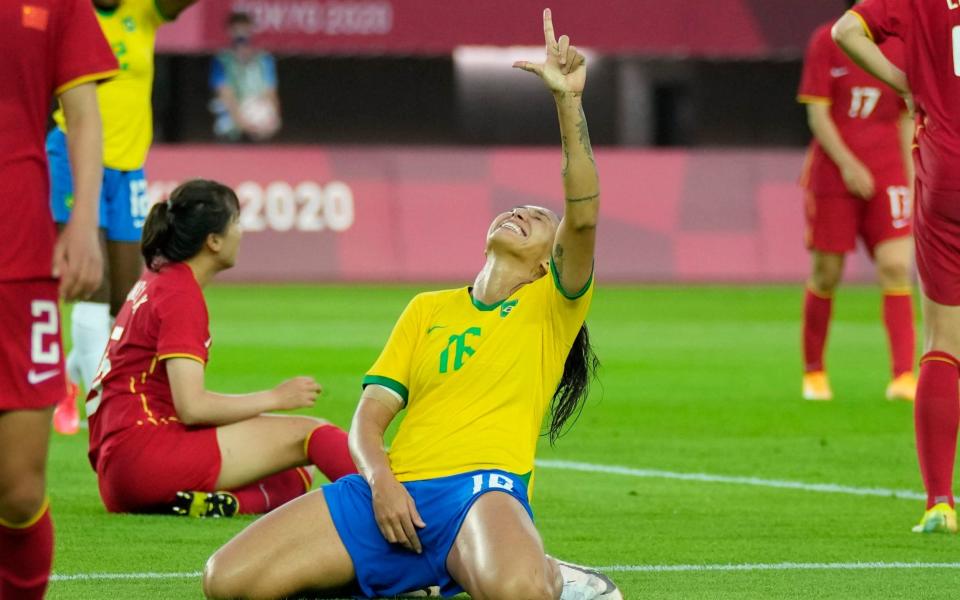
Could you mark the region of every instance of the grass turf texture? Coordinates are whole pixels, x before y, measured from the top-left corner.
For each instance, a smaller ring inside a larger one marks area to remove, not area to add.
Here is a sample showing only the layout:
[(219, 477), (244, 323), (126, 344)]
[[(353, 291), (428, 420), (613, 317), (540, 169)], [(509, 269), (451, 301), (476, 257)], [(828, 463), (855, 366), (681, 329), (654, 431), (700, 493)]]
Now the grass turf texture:
[[(913, 490), (922, 490), (913, 447), (912, 406), (883, 399), (889, 372), (886, 343), (880, 319), (880, 293), (873, 288), (846, 287), (837, 295), (827, 360), (836, 398), (831, 404), (800, 401), (800, 287), (600, 287), (588, 320), (603, 369), (584, 413), (572, 431), (553, 449), (543, 442), (538, 457), (645, 468)], [(534, 509), (549, 553), (589, 565), (648, 565), (807, 562), (956, 562), (960, 544), (956, 536), (919, 536), (908, 531), (923, 511), (921, 501), (646, 478), (539, 468)], [(312, 411), (346, 427), (358, 397), (360, 376), (375, 358), (398, 314), (415, 292), (429, 287), (214, 286), (207, 291), (214, 341), (207, 385), (221, 392), (240, 392), (266, 388), (297, 374), (315, 374), (326, 393)], [(251, 521), (247, 518), (204, 521), (161, 517), (107, 515), (101, 505), (82, 436), (53, 438), (49, 468), (50, 492), (57, 532), (55, 572), (62, 575), (100, 573), (197, 572), (212, 552)], [(627, 598), (955, 598), (960, 572), (923, 569), (888, 570), (612, 573)], [(155, 580), (55, 581), (50, 585), (49, 598), (200, 598), (197, 578)]]

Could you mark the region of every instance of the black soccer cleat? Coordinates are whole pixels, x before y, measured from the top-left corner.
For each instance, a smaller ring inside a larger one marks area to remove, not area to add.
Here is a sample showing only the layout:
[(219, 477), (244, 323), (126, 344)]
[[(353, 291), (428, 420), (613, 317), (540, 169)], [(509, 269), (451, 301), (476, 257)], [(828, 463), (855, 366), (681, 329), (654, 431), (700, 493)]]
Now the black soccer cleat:
[(224, 491), (211, 492), (191, 491), (180, 491), (172, 505), (172, 511), (175, 515), (199, 518), (228, 518), (234, 516), (239, 508), (239, 502), (234, 494)]

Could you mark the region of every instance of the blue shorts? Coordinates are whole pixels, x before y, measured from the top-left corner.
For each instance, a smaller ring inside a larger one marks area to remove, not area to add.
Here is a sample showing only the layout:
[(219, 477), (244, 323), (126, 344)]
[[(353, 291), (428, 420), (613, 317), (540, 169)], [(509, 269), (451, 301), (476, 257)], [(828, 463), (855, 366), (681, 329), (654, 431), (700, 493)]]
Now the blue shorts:
[[(106, 230), (106, 236), (109, 241), (124, 242), (140, 242), (143, 225), (150, 205), (143, 168), (127, 172), (104, 167), (102, 181), (99, 219), (100, 227)], [(66, 137), (63, 131), (55, 126), (45, 138), (51, 185), (51, 208), (55, 222), (61, 224), (68, 223), (73, 204), (73, 188)]]
[(447, 477), (402, 483), (411, 495), (426, 526), (417, 533), (424, 551), (420, 555), (399, 545), (386, 542), (375, 521), (370, 487), (360, 475), (350, 475), (322, 488), (336, 529), (353, 562), (358, 584), (366, 597), (391, 597), (408, 591), (439, 585), (444, 596), (455, 595), (463, 590), (447, 571), (446, 560), (468, 511), (482, 494), (494, 491), (507, 493), (518, 500), (533, 519), (533, 514), (528, 501), (525, 477), (497, 470), (481, 470)]

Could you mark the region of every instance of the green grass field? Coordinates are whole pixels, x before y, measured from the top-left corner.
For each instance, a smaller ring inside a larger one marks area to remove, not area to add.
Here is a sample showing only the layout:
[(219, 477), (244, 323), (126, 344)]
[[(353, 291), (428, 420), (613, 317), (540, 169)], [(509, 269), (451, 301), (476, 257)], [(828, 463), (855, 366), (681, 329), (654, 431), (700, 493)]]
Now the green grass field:
[[(888, 495), (868, 496), (720, 481), (683, 480), (672, 474), (703, 474), (910, 491), (922, 490), (913, 447), (911, 405), (885, 401), (883, 394), (888, 377), (887, 347), (880, 321), (880, 293), (872, 288), (845, 288), (837, 298), (827, 361), (837, 399), (830, 404), (800, 401), (800, 287), (600, 287), (588, 320), (603, 369), (579, 423), (554, 449), (542, 442), (539, 459), (652, 470), (611, 473), (540, 467), (534, 509), (549, 553), (594, 567), (620, 565), (623, 570), (610, 572), (628, 598), (955, 598), (960, 580), (960, 570), (945, 567), (851, 568), (838, 563), (958, 563), (960, 538), (911, 534), (910, 527), (922, 514), (922, 501)], [(207, 379), (212, 390), (236, 392), (267, 388), (292, 375), (313, 374), (326, 389), (314, 412), (346, 426), (358, 397), (360, 376), (373, 361), (404, 304), (420, 287), (220, 287), (208, 290), (214, 344)], [(55, 572), (49, 598), (199, 598), (198, 572), (209, 555), (251, 520), (190, 520), (171, 517), (107, 515), (102, 508), (82, 435), (53, 439), (49, 475), (57, 537)], [(768, 565), (781, 563), (832, 564), (833, 568), (787, 569), (697, 570), (693, 565)], [(654, 570), (664, 565), (692, 565), (686, 571)], [(131, 574), (129, 579), (103, 578), (102, 574)], [(145, 573), (180, 574), (147, 579)]]

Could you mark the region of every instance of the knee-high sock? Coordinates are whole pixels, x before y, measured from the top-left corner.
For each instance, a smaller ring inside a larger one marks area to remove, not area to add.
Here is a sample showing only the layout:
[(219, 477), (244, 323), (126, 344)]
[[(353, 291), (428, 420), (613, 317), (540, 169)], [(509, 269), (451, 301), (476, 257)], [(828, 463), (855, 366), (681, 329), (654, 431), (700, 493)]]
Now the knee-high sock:
[(334, 481), (346, 475), (358, 473), (348, 449), (348, 437), (345, 431), (331, 424), (325, 424), (316, 428), (310, 433), (305, 442), (305, 452), (308, 458), (330, 481)]
[(22, 524), (12, 524), (0, 521), (0, 597), (4, 600), (42, 600), (47, 585), (51, 569), (53, 553), (53, 526), (49, 511), (48, 503), (44, 502), (43, 506), (34, 519)]
[(832, 296), (816, 292), (808, 288), (805, 293), (803, 316), (803, 336), (804, 366), (805, 372), (824, 371), (824, 352), (832, 308)]
[(915, 345), (915, 332), (912, 297), (909, 290), (904, 292), (888, 290), (883, 293), (883, 317), (891, 353), (891, 362), (892, 374), (894, 378), (904, 373), (913, 372)]
[(68, 357), (68, 370), (72, 378), (88, 392), (109, 339), (110, 326), (109, 303), (77, 302), (72, 308), (71, 319), (72, 349)]
[(953, 506), (952, 480), (960, 415), (960, 393), (958, 389), (958, 377), (960, 373), (960, 363), (948, 353), (933, 351), (926, 354), (921, 360), (918, 386), (915, 403), (915, 422), (917, 453), (927, 495), (927, 509), (940, 502), (945, 502)]
[(298, 467), (274, 474), (252, 484), (230, 491), (237, 497), (239, 504), (239, 514), (260, 514), (265, 513), (309, 491), (312, 484), (312, 477), (306, 468)]

